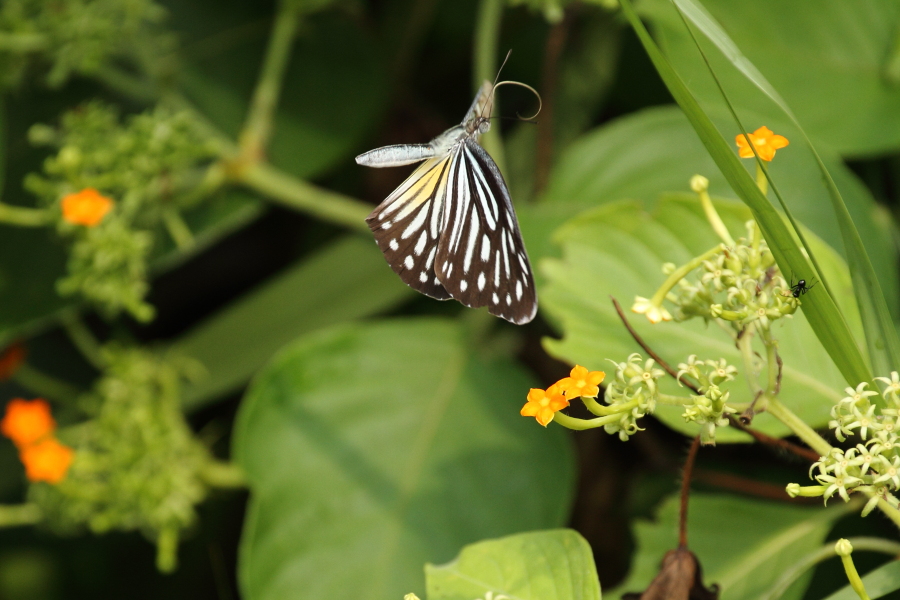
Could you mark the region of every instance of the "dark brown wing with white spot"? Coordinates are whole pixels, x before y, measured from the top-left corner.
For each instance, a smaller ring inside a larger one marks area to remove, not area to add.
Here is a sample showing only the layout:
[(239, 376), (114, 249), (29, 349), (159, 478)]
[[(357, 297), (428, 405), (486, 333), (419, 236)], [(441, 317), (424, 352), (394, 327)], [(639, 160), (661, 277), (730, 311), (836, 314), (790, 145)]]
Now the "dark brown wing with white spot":
[(389, 196), (367, 217), (366, 221), (388, 263), (406, 284), (418, 291), (436, 299), (445, 300), (451, 297), (435, 273), (435, 263), (442, 222), (442, 212), (451, 160), (448, 156), (426, 160)]
[(443, 225), (435, 263), (437, 277), (452, 297), (470, 307), (487, 306), (490, 313), (517, 324), (523, 324), (533, 320), (537, 310), (537, 299), (531, 268), (508, 191), (502, 175), (491, 157), (472, 138), (466, 138), (452, 151), (447, 180), (447, 190), (443, 210)]

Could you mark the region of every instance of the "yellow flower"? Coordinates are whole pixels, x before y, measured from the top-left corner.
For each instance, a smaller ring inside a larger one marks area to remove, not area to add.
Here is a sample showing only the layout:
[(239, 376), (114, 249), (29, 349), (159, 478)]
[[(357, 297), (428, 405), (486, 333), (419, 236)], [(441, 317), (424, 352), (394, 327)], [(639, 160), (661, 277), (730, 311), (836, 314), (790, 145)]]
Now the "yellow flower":
[(571, 371), (569, 377), (562, 379), (556, 384), (565, 394), (568, 399), (579, 397), (587, 397), (596, 398), (599, 394), (599, 384), (605, 379), (605, 373), (600, 371), (593, 371), (589, 372), (587, 368), (577, 365)]
[(51, 437), (35, 444), (30, 445), (20, 451), (20, 458), (25, 466), (27, 480), (34, 482), (44, 481), (50, 483), (56, 484), (64, 479), (72, 462), (74, 453), (73, 449), (60, 443), (56, 439)]
[(9, 438), (21, 449), (51, 435), (55, 429), (56, 424), (51, 414), (49, 404), (40, 398), (30, 401), (18, 398), (9, 402), (6, 408), (6, 413), (0, 424), (0, 433)]
[[(746, 134), (755, 148), (757, 153), (762, 160), (771, 161), (774, 157), (777, 149), (783, 148), (789, 145), (788, 139), (783, 136), (774, 134), (769, 128), (762, 126), (752, 133)], [(754, 154), (743, 134), (738, 134), (735, 139), (739, 150), (739, 156), (742, 158), (753, 158)]]
[(95, 188), (85, 188), (79, 192), (65, 196), (62, 200), (61, 207), (64, 220), (73, 224), (93, 227), (100, 223), (108, 212), (112, 209), (114, 204), (113, 200), (101, 195)]
[(521, 416), (534, 416), (539, 423), (545, 427), (553, 420), (555, 412), (560, 410), (569, 406), (569, 402), (563, 394), (557, 383), (545, 390), (534, 388), (531, 389), (527, 397), (527, 402), (520, 411)]

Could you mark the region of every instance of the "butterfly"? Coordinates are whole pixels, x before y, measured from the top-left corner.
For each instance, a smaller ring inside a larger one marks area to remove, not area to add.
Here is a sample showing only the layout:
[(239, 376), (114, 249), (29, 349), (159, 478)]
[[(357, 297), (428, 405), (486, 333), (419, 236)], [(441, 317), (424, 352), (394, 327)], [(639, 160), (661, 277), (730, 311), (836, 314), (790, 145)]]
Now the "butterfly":
[(489, 131), (494, 91), (502, 84), (515, 82), (501, 82), (495, 85), (485, 81), (460, 125), (450, 128), (426, 144), (404, 144), (387, 146), (368, 151), (356, 157), (357, 164), (373, 167), (391, 167), (423, 163), (367, 217), (366, 221), (389, 265), (407, 285), (424, 294), (440, 300), (454, 299), (469, 307), (487, 307), (490, 313), (516, 324), (530, 323), (537, 311), (537, 298), (531, 268), (507, 186), (495, 162), (478, 143), (479, 136)]

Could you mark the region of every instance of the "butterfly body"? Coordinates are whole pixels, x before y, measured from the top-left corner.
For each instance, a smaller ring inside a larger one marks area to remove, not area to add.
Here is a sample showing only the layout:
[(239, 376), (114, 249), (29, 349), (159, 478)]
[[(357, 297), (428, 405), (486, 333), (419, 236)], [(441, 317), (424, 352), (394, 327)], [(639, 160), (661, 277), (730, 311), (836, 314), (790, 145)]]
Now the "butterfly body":
[(443, 300), (453, 298), (470, 307), (487, 306), (490, 313), (518, 324), (530, 322), (536, 313), (537, 301), (531, 269), (507, 187), (501, 173), (489, 155), (478, 143), (479, 136), (489, 130), (493, 87), (486, 81), (461, 124), (449, 129), (426, 144), (407, 144), (382, 147), (356, 157), (357, 164), (376, 167), (400, 166), (422, 162), (416, 170), (369, 215), (367, 222), (390, 266), (409, 286), (431, 297)]

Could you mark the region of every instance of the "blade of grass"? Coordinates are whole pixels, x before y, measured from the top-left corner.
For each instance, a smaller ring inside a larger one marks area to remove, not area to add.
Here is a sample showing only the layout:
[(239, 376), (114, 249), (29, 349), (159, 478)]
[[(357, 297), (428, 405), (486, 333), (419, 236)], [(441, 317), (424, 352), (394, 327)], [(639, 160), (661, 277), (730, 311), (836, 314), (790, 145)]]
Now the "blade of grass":
[[(634, 29), (653, 63), (673, 97), (685, 113), (702, 142), (733, 189), (752, 211), (779, 265), (785, 271), (798, 273), (809, 272), (810, 266), (781, 216), (762, 193), (730, 147), (659, 49), (636, 14), (629, 0), (620, 0), (624, 14)], [(802, 308), (813, 330), (849, 384), (853, 385), (871, 379), (869, 367), (846, 322), (830, 295), (824, 292), (818, 293), (814, 290), (804, 297)]]
[[(796, 126), (815, 159), (820, 171), (840, 228), (854, 285), (854, 291), (862, 321), (873, 372), (886, 374), (900, 366), (900, 339), (891, 319), (886, 300), (858, 231), (850, 216), (845, 203), (830, 174), (812, 143), (787, 104), (759, 71), (740, 51), (724, 30), (706, 10), (703, 6), (693, 0), (671, 0), (683, 19), (689, 19), (725, 56), (729, 61), (780, 108)], [(782, 198), (778, 196), (798, 235), (802, 236)], [(685, 23), (699, 51), (703, 52), (690, 27)], [(777, 190), (767, 171), (765, 171), (770, 184), (777, 195)], [(718, 77), (710, 70), (718, 85)]]

